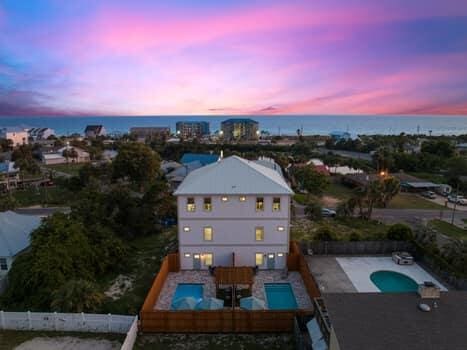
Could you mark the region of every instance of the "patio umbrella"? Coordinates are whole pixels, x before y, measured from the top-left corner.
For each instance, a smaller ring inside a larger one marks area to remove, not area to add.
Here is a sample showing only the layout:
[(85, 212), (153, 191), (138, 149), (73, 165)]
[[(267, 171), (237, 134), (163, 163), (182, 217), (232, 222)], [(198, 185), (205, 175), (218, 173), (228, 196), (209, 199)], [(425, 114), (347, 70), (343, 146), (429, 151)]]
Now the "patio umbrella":
[(172, 304), (172, 309), (175, 310), (194, 310), (196, 305), (198, 302), (195, 298), (191, 297), (183, 297), (175, 300)]
[(251, 310), (262, 310), (266, 308), (265, 305), (264, 301), (255, 297), (248, 297), (240, 299), (240, 306), (242, 309)]
[(224, 306), (224, 302), (223, 300), (212, 297), (202, 299), (196, 306), (196, 310), (215, 310), (222, 309)]

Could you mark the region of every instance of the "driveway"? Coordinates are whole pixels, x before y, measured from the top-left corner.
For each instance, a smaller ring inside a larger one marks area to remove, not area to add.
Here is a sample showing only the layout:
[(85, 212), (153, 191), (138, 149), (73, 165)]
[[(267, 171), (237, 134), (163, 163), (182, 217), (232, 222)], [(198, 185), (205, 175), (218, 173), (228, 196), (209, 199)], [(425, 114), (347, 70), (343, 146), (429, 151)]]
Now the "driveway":
[[(453, 209), (454, 205), (454, 204), (447, 201), (447, 198), (440, 196), (435, 197), (437, 198), (431, 199), (423, 197), (424, 199), (440, 205), (445, 206), (449, 209)], [(467, 206), (458, 204), (457, 206), (456, 204), (456, 210), (461, 211), (466, 211), (467, 213)]]

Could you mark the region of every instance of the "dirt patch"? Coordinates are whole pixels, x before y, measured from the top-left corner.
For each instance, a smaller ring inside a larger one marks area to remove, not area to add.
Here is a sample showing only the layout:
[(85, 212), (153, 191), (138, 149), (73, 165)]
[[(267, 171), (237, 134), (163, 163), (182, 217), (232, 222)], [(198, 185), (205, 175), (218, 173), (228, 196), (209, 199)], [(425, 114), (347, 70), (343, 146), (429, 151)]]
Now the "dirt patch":
[(97, 350), (116, 350), (121, 348), (121, 343), (117, 341), (111, 341), (103, 339), (99, 340), (95, 339), (86, 339), (66, 336), (68, 337), (37, 337), (31, 340), (25, 342), (14, 348), (14, 350), (86, 350), (90, 349)]
[(108, 297), (112, 298), (114, 300), (118, 299), (125, 294), (128, 290), (132, 289), (134, 279), (131, 277), (123, 275), (119, 275), (114, 281), (107, 291), (103, 293)]
[(321, 199), (321, 201), (324, 207), (332, 208), (336, 208), (337, 206), (341, 201), (341, 200), (335, 197), (324, 195)]

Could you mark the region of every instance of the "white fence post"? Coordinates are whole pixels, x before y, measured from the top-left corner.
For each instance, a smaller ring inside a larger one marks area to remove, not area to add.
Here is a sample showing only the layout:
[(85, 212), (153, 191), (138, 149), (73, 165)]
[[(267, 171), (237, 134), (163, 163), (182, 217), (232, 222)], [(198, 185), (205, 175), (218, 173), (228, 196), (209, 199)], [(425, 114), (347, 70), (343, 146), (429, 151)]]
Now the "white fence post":
[(54, 319), (54, 330), (57, 331), (57, 312), (54, 312), (54, 317), (53, 315)]
[(27, 315), (29, 330), (32, 330), (32, 325), (31, 312), (29, 311), (27, 311)]
[(109, 312), (108, 317), (108, 332), (111, 332), (112, 327), (111, 324), (112, 320), (112, 316)]
[(5, 319), (4, 312), (3, 310), (1, 311), (0, 312), (0, 319), (1, 329), (4, 330), (6, 329), (5, 323)]
[(82, 328), (85, 329), (86, 325), (86, 320), (84, 312), (81, 312)]

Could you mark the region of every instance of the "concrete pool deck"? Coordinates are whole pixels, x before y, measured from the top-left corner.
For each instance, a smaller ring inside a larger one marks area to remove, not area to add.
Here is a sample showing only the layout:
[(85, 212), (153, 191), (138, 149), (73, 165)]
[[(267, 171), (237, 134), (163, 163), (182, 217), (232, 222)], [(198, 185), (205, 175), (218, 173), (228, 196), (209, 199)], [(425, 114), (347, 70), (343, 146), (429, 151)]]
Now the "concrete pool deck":
[(411, 278), (416, 282), (420, 284), (426, 281), (432, 281), (438, 285), (443, 291), (447, 290), (441, 282), (417, 264), (407, 266), (395, 264), (390, 257), (383, 256), (375, 257), (361, 256), (357, 257), (329, 256), (315, 256), (306, 256), (307, 263), (322, 293), (344, 293), (367, 292), (380, 292), (370, 279), (370, 275), (374, 272), (384, 270), (399, 272)]
[(388, 271), (392, 271), (401, 273), (413, 279), (417, 284), (421, 284), (426, 281), (431, 281), (440, 287), (442, 291), (447, 291), (443, 284), (417, 264), (409, 265), (398, 265), (394, 263), (390, 257), (336, 257), (335, 259), (350, 280), (353, 285), (358, 292), (381, 292), (373, 283), (370, 278), (370, 275), (374, 272), (383, 270)]

